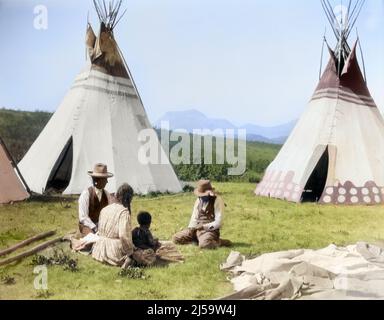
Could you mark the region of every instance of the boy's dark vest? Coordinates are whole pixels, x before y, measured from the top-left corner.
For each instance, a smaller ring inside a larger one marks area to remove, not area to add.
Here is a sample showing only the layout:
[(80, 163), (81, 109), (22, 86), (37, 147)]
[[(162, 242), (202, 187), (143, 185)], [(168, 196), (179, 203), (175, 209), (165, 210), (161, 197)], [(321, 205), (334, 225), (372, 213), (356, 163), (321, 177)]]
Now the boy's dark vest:
[(204, 210), (204, 206), (207, 203), (203, 203), (203, 201), (199, 200), (198, 211), (198, 223), (201, 223), (205, 224), (210, 223), (215, 221), (215, 205), (216, 197), (211, 197), (208, 204)]
[(94, 187), (91, 187), (88, 189), (89, 193), (89, 216), (93, 223), (97, 224), (99, 222), (99, 218), (101, 210), (105, 207), (108, 206), (109, 202), (108, 198), (104, 190), (103, 189), (101, 200), (100, 202), (96, 194)]

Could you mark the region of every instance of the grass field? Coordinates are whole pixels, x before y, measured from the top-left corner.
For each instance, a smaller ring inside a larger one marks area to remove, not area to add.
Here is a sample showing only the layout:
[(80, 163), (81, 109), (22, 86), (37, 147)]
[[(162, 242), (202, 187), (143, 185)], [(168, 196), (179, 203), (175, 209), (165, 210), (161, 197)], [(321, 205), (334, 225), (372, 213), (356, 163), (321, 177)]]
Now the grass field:
[[(298, 248), (321, 248), (333, 243), (340, 245), (352, 244), (360, 240), (376, 242), (384, 238), (384, 207), (348, 207), (322, 206), (314, 204), (299, 205), (253, 196), (254, 185), (245, 183), (217, 183), (216, 187), (222, 195), (227, 205), (222, 236), (234, 242), (233, 250), (237, 250), (246, 255), (253, 256), (267, 252)], [(103, 265), (86, 256), (73, 254), (78, 261), (79, 272), (72, 273), (59, 266), (49, 267), (48, 281), (49, 293), (41, 294), (33, 288), (34, 276), (30, 257), (20, 263), (0, 268), (0, 279), (9, 276), (14, 278), (16, 282), (12, 285), (0, 284), (0, 299), (175, 299), (210, 299), (219, 297), (231, 292), (232, 288), (227, 279), (227, 275), (219, 270), (220, 263), (224, 262), (231, 249), (223, 248), (213, 251), (202, 251), (196, 246), (179, 247), (187, 260), (182, 264), (173, 264), (166, 267), (145, 269), (146, 278), (141, 280), (122, 278), (118, 275), (119, 269)], [(32, 201), (13, 205), (0, 207), (0, 248), (6, 247), (37, 233), (53, 229), (63, 234), (76, 228), (77, 220), (77, 202), (71, 202), (68, 209), (60, 203), (45, 203)], [(173, 233), (186, 226), (189, 220), (194, 198), (192, 194), (151, 198), (134, 198), (133, 219), (135, 221), (137, 211), (144, 209), (149, 211), (154, 215), (153, 231), (160, 239), (170, 239)]]

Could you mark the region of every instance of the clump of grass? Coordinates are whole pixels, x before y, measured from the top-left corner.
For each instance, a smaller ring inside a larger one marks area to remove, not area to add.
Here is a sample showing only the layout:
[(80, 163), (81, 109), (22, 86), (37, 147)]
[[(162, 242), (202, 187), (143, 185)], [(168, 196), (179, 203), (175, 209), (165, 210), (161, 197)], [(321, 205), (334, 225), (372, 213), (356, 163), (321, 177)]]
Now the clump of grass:
[(51, 256), (37, 255), (33, 257), (32, 262), (31, 264), (35, 266), (39, 265), (54, 266), (52, 265), (62, 266), (65, 271), (75, 272), (79, 272), (78, 264), (77, 260), (73, 259), (68, 255), (62, 252), (55, 250), (53, 255)]
[(36, 294), (35, 298), (40, 299), (48, 299), (54, 295), (54, 293), (48, 290), (41, 290)]
[(156, 198), (167, 195), (172, 195), (172, 193), (168, 191), (163, 192), (157, 191), (152, 191), (146, 194), (138, 193), (135, 195), (140, 198), (146, 199), (147, 198)]
[(193, 192), (194, 191), (194, 187), (190, 185), (185, 185), (182, 190), (183, 190), (184, 194), (185, 193)]
[(67, 271), (74, 272), (78, 272), (79, 270), (77, 260), (71, 259), (70, 260), (69, 259), (64, 267), (64, 270)]
[(15, 285), (16, 283), (16, 282), (15, 278), (8, 275), (6, 275), (1, 277), (1, 283), (5, 285)]
[(140, 296), (144, 296), (149, 298), (150, 299), (160, 300), (168, 298), (166, 297), (168, 296), (160, 291), (155, 290), (151, 289), (148, 290), (143, 290), (139, 291)]
[(144, 270), (142, 268), (134, 267), (127, 267), (129, 268), (122, 269), (118, 274), (118, 276), (125, 278), (136, 279), (147, 279), (150, 277), (146, 275)]
[(162, 194), (161, 192), (151, 191), (153, 192), (149, 192), (147, 196), (147, 197), (151, 198), (155, 198), (161, 196)]
[(257, 211), (256, 215), (255, 213), (244, 213), (242, 214), (242, 218), (247, 221), (252, 220), (259, 221), (260, 219), (260, 215)]
[(44, 265), (50, 265), (50, 259), (48, 257), (41, 255), (35, 255), (32, 260), (31, 265), (35, 266)]

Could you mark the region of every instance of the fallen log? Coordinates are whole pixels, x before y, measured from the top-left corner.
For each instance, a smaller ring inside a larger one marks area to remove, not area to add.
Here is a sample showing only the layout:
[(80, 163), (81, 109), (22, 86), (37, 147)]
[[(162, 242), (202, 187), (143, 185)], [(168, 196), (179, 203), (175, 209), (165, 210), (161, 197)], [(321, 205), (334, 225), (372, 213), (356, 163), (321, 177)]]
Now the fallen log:
[(24, 240), (23, 241), (12, 246), (6, 249), (0, 251), (0, 257), (11, 253), (34, 242), (47, 238), (56, 234), (56, 231), (51, 231), (43, 233), (42, 233), (28, 239)]
[(0, 260), (0, 266), (3, 266), (14, 262), (19, 261), (25, 258), (33, 255), (57, 243), (63, 241), (63, 240), (62, 236), (58, 238), (54, 239), (43, 243), (33, 248), (13, 257), (8, 258), (3, 260)]

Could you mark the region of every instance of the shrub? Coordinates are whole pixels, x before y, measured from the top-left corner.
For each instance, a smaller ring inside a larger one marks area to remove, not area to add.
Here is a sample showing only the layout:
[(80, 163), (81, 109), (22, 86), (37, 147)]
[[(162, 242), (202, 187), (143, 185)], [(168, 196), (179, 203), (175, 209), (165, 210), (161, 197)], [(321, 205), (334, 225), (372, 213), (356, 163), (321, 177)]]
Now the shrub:
[(1, 283), (5, 285), (12, 285), (16, 284), (15, 278), (8, 275), (6, 275), (1, 277)]
[(63, 269), (67, 271), (75, 272), (79, 271), (78, 266), (77, 260), (72, 259), (69, 255), (62, 253), (64, 252), (59, 252), (55, 249), (53, 256), (35, 255), (32, 260), (32, 265), (36, 266), (39, 265), (53, 266), (54, 265), (63, 266)]
[(136, 267), (127, 267), (129, 268), (122, 269), (118, 274), (120, 277), (134, 279), (146, 279), (149, 277), (145, 275), (145, 271), (143, 269)]

